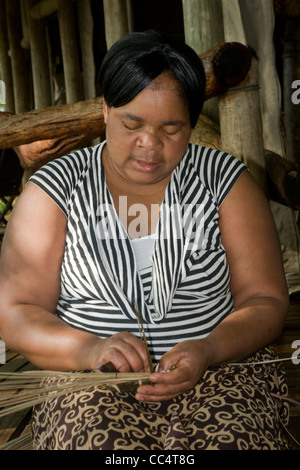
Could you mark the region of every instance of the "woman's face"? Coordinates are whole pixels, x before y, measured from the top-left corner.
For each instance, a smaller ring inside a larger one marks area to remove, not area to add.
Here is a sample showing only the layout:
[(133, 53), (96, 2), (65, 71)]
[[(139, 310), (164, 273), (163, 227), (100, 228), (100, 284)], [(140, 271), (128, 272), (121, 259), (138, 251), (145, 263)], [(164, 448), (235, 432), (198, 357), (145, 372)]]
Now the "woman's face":
[(190, 119), (186, 100), (182, 95), (179, 86), (175, 80), (165, 75), (161, 75), (142, 91), (130, 102), (123, 106), (117, 108), (113, 107), (109, 108), (104, 100), (103, 112), (106, 125), (106, 136), (107, 144), (104, 150), (104, 162), (110, 165), (115, 175), (130, 184), (145, 185), (152, 184), (168, 178), (173, 170), (181, 160), (186, 151), (191, 133)]

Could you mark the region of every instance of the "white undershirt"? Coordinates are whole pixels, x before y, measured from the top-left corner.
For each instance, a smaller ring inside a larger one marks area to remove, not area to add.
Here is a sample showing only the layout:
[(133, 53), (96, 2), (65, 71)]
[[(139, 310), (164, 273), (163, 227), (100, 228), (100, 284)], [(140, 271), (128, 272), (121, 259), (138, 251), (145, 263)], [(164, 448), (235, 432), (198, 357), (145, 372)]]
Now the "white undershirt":
[(132, 244), (135, 254), (137, 263), (137, 267), (139, 271), (151, 266), (151, 257), (156, 237), (156, 233), (140, 238), (132, 239)]

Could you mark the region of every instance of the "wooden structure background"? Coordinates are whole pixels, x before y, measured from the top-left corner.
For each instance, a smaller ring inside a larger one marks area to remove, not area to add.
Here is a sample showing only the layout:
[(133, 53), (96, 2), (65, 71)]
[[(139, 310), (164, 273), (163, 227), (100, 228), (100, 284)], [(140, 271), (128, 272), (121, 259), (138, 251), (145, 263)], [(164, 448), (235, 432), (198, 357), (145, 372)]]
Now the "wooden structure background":
[[(42, 133), (37, 141), (32, 141), (32, 147), (16, 133), (7, 145), (8, 134), (16, 132), (16, 123), (26, 128), (30, 113), (35, 112), (41, 116), (48, 110), (51, 115), (58, 115), (59, 106), (66, 106), (65, 110), (80, 108), (81, 118), (86, 118), (79, 103), (89, 104), (99, 117), (101, 91), (97, 84), (97, 73), (106, 50), (119, 38), (128, 32), (155, 28), (183, 39), (200, 55), (223, 42), (222, 0), (0, 0), (0, 78), (6, 85), (6, 103), (0, 116), (0, 148), (14, 147), (19, 157), (19, 163), (25, 172), (25, 180), (41, 163), (86, 144), (97, 135), (99, 127), (87, 126), (91, 132), (68, 132), (68, 126), (54, 138), (49, 139)], [(203, 113), (193, 134), (192, 141), (227, 150), (245, 161), (259, 183), (268, 193), (270, 198), (298, 211), (300, 207), (300, 178), (299, 174), (300, 156), (300, 105), (292, 106), (290, 84), (295, 80), (300, 80), (300, 0), (273, 0), (276, 13), (276, 28), (274, 40), (276, 46), (278, 73), (282, 85), (283, 101), (282, 117), (285, 130), (287, 160), (264, 150), (261, 132), (261, 120), (259, 108), (259, 85), (256, 59), (253, 58), (250, 74), (232, 89), (206, 101)], [(292, 339), (300, 339), (299, 302), (293, 301), (286, 328), (278, 343), (278, 351), (282, 354), (290, 354)], [(0, 430), (2, 441), (11, 438), (14, 428), (17, 434), (21, 432), (23, 415), (8, 423), (1, 423)], [(300, 400), (300, 378), (299, 367), (288, 367), (288, 375), (293, 397)], [(8, 364), (13, 368), (27, 367), (27, 362), (10, 351)], [(299, 441), (299, 413), (295, 412), (293, 426)]]
[[(70, 104), (92, 99), (102, 94), (97, 84), (97, 73), (106, 50), (120, 37), (130, 31), (156, 28), (186, 40), (200, 55), (225, 41), (222, 17), (222, 0), (152, 0), (48, 0), (0, 0), (0, 76), (6, 85), (6, 100), (5, 111), (17, 115), (33, 110), (39, 110), (61, 104)], [(250, 97), (240, 93), (211, 98), (206, 101), (203, 111), (206, 120), (201, 119), (192, 140), (201, 143), (202, 131), (210, 134), (211, 145), (215, 146), (221, 141), (222, 148), (236, 155), (247, 163), (259, 183), (265, 190), (269, 189), (272, 198), (299, 211), (300, 206), (299, 146), (297, 129), (300, 107), (292, 107), (290, 98), (285, 100), (286, 133), (287, 153), (294, 164), (287, 166), (277, 157), (270, 155), (266, 159), (264, 153), (259, 106), (259, 84), (257, 66), (254, 62), (248, 82), (254, 87)], [(284, 92), (288, 88), (287, 84), (296, 76), (299, 65), (299, 33), (294, 34), (291, 42), (291, 34), (299, 30), (299, 8), (293, 0), (273, 0), (277, 15), (277, 51), (280, 75)], [(19, 136), (15, 135), (15, 144), (9, 145), (16, 148), (26, 180), (39, 165), (64, 153), (87, 144), (93, 139), (95, 133), (75, 136), (64, 131), (55, 142), (46, 142), (42, 131), (38, 140), (44, 140), (43, 146), (40, 141), (36, 147), (20, 147)], [(11, 132), (15, 127), (13, 121), (6, 121), (4, 113), (0, 117), (0, 149), (7, 146), (8, 125)], [(24, 128), (29, 125), (24, 116)], [(284, 51), (284, 61), (279, 62)], [(243, 83), (239, 91), (248, 85)]]

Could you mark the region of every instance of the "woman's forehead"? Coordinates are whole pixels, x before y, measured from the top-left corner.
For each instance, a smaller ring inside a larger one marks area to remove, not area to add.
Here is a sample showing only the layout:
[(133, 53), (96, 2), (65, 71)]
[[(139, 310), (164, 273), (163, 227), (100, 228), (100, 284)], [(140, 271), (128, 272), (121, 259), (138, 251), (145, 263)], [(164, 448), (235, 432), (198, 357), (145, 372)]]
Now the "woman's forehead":
[(155, 114), (155, 120), (170, 124), (186, 122), (189, 118), (189, 113), (187, 104), (187, 100), (182, 100), (182, 95), (178, 92), (178, 88), (161, 82), (158, 86), (152, 87), (148, 86), (143, 90), (132, 100), (123, 106), (116, 109), (121, 117), (138, 122), (145, 122)]

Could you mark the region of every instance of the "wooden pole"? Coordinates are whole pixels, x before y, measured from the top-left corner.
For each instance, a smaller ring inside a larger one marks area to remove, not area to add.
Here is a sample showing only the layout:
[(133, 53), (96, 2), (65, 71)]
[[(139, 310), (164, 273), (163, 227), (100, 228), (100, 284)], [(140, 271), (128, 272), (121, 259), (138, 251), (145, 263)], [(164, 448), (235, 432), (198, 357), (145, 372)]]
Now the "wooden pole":
[(92, 98), (96, 96), (96, 90), (95, 75), (96, 75), (94, 58), (93, 47), (93, 33), (94, 29), (93, 18), (91, 8), (90, 0), (77, 0), (77, 12), (80, 36), (80, 40), (82, 60), (83, 76), (84, 99)]
[[(184, 25), (185, 42), (189, 45), (199, 54), (201, 54), (224, 42), (223, 14), (222, 7), (222, 0), (182, 0)], [(219, 124), (219, 118), (218, 101), (214, 98), (206, 102), (203, 108), (203, 113), (213, 121)]]
[(5, 0), (0, 0), (0, 77), (3, 81), (5, 85), (5, 105), (4, 107), (7, 112), (14, 113), (15, 111), (13, 85), (12, 71), (11, 66), (11, 61), (9, 57), (9, 45), (7, 28), (6, 17), (6, 11)]
[(31, 89), (28, 70), (28, 66), (25, 55), (26, 53), (21, 46), (22, 37), (23, 37), (22, 31), (21, 18), (20, 5), (18, 0), (6, 0), (6, 5), (7, 25), (12, 67), (13, 83), (15, 106), (15, 111), (17, 114), (27, 112), (31, 107), (31, 95), (30, 91)]
[(133, 32), (135, 27), (133, 8), (132, 4), (132, 0), (126, 0), (127, 15), (128, 25), (128, 32)]
[(35, 3), (35, 0), (26, 0), (25, 4), (27, 16), (29, 35), (32, 70), (34, 97), (34, 105), (35, 109), (41, 109), (52, 105), (51, 78), (49, 63), (47, 42), (45, 25), (43, 20), (36, 20), (30, 16), (30, 12)]
[(104, 15), (105, 25), (105, 33), (107, 48), (108, 49), (119, 39), (123, 36), (129, 32), (129, 26), (127, 6), (127, 2), (124, 0), (103, 0)]
[(222, 144), (222, 149), (236, 156), (248, 166), (250, 171), (261, 188), (266, 192), (266, 179), (264, 150), (259, 92), (259, 78), (257, 58), (253, 57), (251, 68), (248, 75), (243, 82), (238, 85), (219, 97), (220, 115), (220, 124)]
[(58, 10), (58, 16), (63, 61), (66, 95), (66, 99), (67, 103), (73, 103), (83, 99), (83, 90), (80, 69), (78, 51), (78, 47), (75, 26), (75, 21), (74, 4), (73, 0), (57, 0)]

